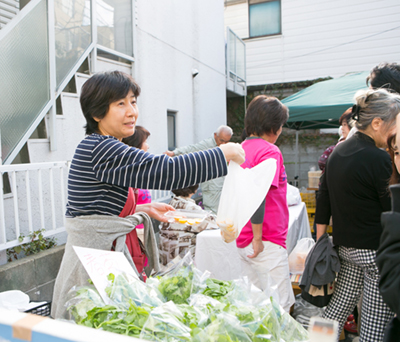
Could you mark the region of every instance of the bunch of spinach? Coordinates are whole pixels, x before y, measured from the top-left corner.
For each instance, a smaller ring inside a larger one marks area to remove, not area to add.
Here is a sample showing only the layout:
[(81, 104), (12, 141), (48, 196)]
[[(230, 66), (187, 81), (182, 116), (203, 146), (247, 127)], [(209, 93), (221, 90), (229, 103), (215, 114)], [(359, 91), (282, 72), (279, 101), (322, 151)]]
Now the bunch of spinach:
[(104, 305), (104, 303), (98, 292), (93, 285), (86, 285), (88, 286), (83, 286), (72, 289), (68, 295), (73, 298), (66, 303), (67, 309), (75, 320), (78, 323), (84, 319), (87, 315), (87, 312), (95, 307)]
[(191, 333), (192, 329), (184, 324), (183, 323), (184, 318), (182, 313), (173, 302), (167, 302), (161, 306), (153, 309), (147, 321), (143, 327), (140, 337), (147, 340), (156, 341), (191, 341)]
[(92, 287), (86, 287), (76, 291), (76, 297), (72, 300), (69, 308), (77, 323), (86, 326), (154, 341), (172, 341), (237, 342), (247, 341), (264, 342), (280, 342), (307, 341), (308, 334), (290, 315), (281, 311), (279, 305), (272, 299), (260, 298), (259, 306), (249, 301), (250, 296), (244, 296), (247, 290), (246, 286), (238, 283), (209, 278), (196, 289), (194, 277), (195, 268), (185, 267), (172, 274), (168, 274), (146, 284), (138, 281), (132, 282), (126, 277), (109, 275), (110, 285), (106, 290), (114, 305), (105, 305), (99, 302), (99, 295)]
[(103, 307), (96, 307), (87, 312), (87, 316), (79, 322), (80, 325), (100, 329), (125, 335), (139, 337), (143, 327), (147, 320), (150, 313), (143, 307), (138, 307), (131, 301), (128, 309), (123, 309), (115, 307), (116, 306), (107, 305)]
[(187, 299), (190, 297), (191, 293), (193, 274), (191, 271), (186, 274), (179, 274), (172, 276), (167, 276), (160, 278), (160, 282), (158, 288), (161, 293), (166, 299), (167, 301), (171, 300), (176, 304), (187, 304)]
[(206, 295), (215, 299), (219, 300), (227, 295), (232, 288), (232, 284), (230, 281), (226, 281), (210, 278), (208, 278), (205, 283), (206, 283), (206, 287), (202, 292), (202, 294)]

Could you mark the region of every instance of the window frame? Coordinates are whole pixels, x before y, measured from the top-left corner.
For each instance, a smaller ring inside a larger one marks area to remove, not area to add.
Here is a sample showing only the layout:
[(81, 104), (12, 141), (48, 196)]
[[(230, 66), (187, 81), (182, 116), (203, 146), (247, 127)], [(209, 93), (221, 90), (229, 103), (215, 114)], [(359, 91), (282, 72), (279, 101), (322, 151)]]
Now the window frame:
[[(255, 0), (256, 2), (251, 3), (252, 0), (248, 0), (248, 32), (249, 36), (248, 39), (254, 39), (266, 37), (271, 37), (278, 36), (282, 35), (282, 0)], [(276, 1), (279, 1), (280, 7), (279, 5), (280, 11), (279, 15), (280, 17), (280, 29), (279, 33), (267, 34), (266, 35), (252, 36), (250, 34), (250, 6), (253, 5), (261, 3), (274, 2)]]
[[(167, 110), (167, 136), (168, 142), (167, 140), (168, 146), (168, 150), (171, 151), (172, 151), (177, 148), (177, 141), (176, 130), (177, 132), (176, 125), (176, 117), (177, 111), (169, 110)], [(174, 139), (174, 145), (172, 146), (170, 146), (169, 137), (170, 136), (168, 119), (169, 117), (173, 118), (173, 130), (172, 134)]]

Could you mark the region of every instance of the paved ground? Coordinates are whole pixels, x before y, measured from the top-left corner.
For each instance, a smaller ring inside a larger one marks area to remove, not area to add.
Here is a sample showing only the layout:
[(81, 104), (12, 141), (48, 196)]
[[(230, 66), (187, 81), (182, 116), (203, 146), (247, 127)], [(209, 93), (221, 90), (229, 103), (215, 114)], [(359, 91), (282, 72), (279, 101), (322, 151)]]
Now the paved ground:
[(346, 338), (345, 339), (340, 341), (341, 342), (358, 342), (358, 335), (346, 332), (345, 333)]

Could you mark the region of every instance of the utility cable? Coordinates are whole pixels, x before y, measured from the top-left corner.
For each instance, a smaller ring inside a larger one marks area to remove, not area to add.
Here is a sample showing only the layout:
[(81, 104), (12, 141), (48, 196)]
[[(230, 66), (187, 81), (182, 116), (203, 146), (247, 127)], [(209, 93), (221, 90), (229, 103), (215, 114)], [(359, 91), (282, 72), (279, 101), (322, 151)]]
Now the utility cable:
[(362, 38), (357, 39), (347, 42), (329, 47), (325, 48), (315, 51), (292, 57), (288, 58), (284, 58), (277, 60), (275, 60), (260, 64), (247, 67), (247, 69), (252, 69), (277, 63), (287, 60), (304, 57), (307, 56), (317, 54), (321, 52), (336, 48), (350, 44), (364, 40), (387, 32), (395, 30), (400, 28), (400, 26), (399, 26), (389, 29), (376, 33), (370, 35)]
[(209, 65), (203, 62), (197, 58), (192, 56), (189, 54), (177, 48), (169, 43), (144, 30), (137, 26), (138, 29), (143, 32), (155, 39), (161, 42), (175, 50), (193, 59), (203, 65), (207, 67), (221, 75), (225, 77), (226, 75), (220, 71)]

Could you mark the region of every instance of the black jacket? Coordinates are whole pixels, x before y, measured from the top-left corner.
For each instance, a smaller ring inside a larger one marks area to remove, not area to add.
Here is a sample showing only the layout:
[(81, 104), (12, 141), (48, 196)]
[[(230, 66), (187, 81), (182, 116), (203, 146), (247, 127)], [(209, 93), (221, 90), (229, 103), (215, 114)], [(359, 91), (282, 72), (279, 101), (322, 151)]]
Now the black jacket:
[(340, 263), (338, 255), (331, 242), (328, 234), (323, 234), (319, 239), (312, 249), (310, 251), (306, 259), (304, 272), (299, 286), (302, 290), (302, 298), (315, 305), (321, 307), (326, 305), (329, 301), (331, 296), (328, 293), (328, 289), (325, 287), (323, 296), (314, 296), (309, 294), (311, 285), (316, 287), (327, 286), (333, 282), (336, 278), (336, 274), (340, 271)]
[(392, 194), (392, 211), (383, 213), (381, 218), (383, 230), (377, 255), (376, 261), (380, 274), (380, 280), (379, 282), (380, 292), (385, 302), (397, 315), (389, 325), (385, 333), (385, 341), (400, 341), (400, 322), (399, 318), (400, 314), (400, 184), (390, 187)]
[(335, 246), (339, 246), (377, 250), (379, 246), (379, 242), (382, 231), (380, 220), (381, 213), (390, 210), (390, 197), (388, 189), (388, 183), (392, 170), (391, 158), (387, 152), (378, 148), (372, 138), (358, 131), (354, 136), (339, 144), (328, 158), (326, 168), (322, 178), (317, 201), (315, 222), (321, 224), (328, 224), (332, 214), (333, 230), (333, 242)]

